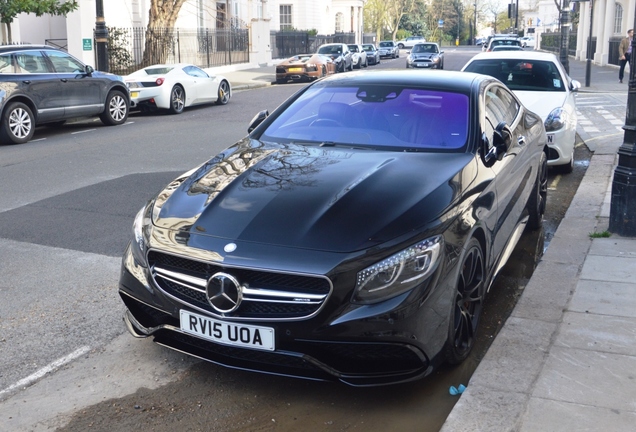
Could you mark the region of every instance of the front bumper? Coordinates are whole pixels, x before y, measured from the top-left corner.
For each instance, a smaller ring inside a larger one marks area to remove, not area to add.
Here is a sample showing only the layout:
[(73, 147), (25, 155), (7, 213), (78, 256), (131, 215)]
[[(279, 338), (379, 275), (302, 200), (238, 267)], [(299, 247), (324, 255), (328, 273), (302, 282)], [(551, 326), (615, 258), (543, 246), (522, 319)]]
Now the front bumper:
[(318, 314), (305, 319), (295, 320), (237, 321), (230, 318), (230, 322), (271, 327), (275, 333), (275, 351), (266, 351), (223, 344), (190, 335), (181, 330), (180, 311), (185, 310), (201, 314), (201, 308), (194, 309), (185, 302), (176, 301), (159, 288), (146, 269), (136, 266), (128, 249), (123, 259), (119, 292), (127, 309), (124, 318), (127, 328), (136, 337), (153, 336), (155, 342), (172, 349), (227, 367), (264, 373), (316, 380), (340, 381), (355, 386), (380, 385), (414, 380), (427, 375), (441, 362), (439, 357), (448, 329), (447, 315), (442, 312), (450, 309), (450, 296), (443, 294), (451, 292), (436, 283), (435, 288), (416, 293), (408, 292), (379, 304), (359, 306), (349, 304), (348, 297), (334, 291)]
[(565, 165), (569, 164), (574, 156), (574, 151), (576, 135), (576, 124), (574, 127), (570, 126), (567, 126), (557, 131), (547, 133), (548, 157), (548, 166), (554, 166)]

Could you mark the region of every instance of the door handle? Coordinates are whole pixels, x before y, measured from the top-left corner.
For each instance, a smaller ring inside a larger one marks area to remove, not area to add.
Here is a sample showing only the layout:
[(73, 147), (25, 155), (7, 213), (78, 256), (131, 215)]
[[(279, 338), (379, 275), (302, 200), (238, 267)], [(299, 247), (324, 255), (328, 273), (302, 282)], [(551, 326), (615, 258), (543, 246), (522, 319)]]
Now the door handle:
[(525, 145), (526, 143), (526, 137), (524, 136), (519, 136), (518, 139), (518, 144), (521, 145)]
[(31, 80), (23, 80), (23, 83), (29, 85), (27, 84), (31, 84)]
[(69, 81), (65, 78), (59, 79), (63, 82), (65, 82)]

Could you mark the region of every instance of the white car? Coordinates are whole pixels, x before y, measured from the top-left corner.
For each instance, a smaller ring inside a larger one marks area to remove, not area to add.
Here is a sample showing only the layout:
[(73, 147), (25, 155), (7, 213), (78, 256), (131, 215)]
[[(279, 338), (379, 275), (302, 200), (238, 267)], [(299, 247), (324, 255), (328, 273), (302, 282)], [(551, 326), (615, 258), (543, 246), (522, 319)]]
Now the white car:
[(531, 48), (535, 48), (535, 38), (530, 36), (525, 36), (521, 38), (520, 39), (521, 43), (523, 48), (529, 47)]
[(548, 164), (559, 168), (564, 172), (572, 172), (574, 165), (574, 151), (577, 123), (576, 107), (574, 93), (582, 86), (579, 82), (570, 78), (554, 54), (535, 51), (498, 51), (476, 54), (461, 70), (493, 76), (503, 82), (519, 99), (525, 107), (539, 115), (543, 120), (547, 134), (548, 154)]
[(226, 105), (231, 97), (231, 86), (228, 80), (221, 75), (211, 76), (199, 67), (189, 64), (162, 64), (145, 67), (123, 78), (130, 89), (131, 103), (131, 109), (147, 110), (166, 109), (175, 114), (179, 114), (187, 107), (201, 104), (214, 103), (221, 105)]
[(396, 43), (399, 49), (410, 48), (412, 48), (415, 44), (419, 43), (423, 43), (427, 41), (426, 40), (423, 36), (411, 36), (397, 42)]

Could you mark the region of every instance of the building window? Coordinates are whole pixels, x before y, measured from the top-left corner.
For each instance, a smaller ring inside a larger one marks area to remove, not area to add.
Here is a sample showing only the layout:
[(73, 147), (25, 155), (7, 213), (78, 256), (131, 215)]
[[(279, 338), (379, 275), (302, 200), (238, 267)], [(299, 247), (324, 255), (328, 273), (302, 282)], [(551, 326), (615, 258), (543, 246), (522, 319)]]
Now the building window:
[(335, 32), (343, 32), (343, 30), (344, 18), (343, 13), (339, 12), (336, 14), (335, 21)]
[(622, 34), (622, 26), (623, 12), (623, 8), (621, 4), (617, 3), (615, 3), (615, 7), (614, 28), (614, 34)]
[(292, 5), (279, 5), (280, 17), (280, 30), (293, 30), (292, 15)]

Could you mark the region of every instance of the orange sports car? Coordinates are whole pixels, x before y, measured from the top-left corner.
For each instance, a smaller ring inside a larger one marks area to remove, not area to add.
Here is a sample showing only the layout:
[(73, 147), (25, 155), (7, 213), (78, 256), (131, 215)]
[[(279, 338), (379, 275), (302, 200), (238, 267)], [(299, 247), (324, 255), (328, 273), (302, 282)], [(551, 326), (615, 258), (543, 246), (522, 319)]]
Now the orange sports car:
[(290, 57), (276, 66), (276, 83), (281, 84), (290, 81), (309, 81), (317, 79), (336, 72), (336, 66), (332, 59), (327, 56), (319, 54), (301, 54)]

